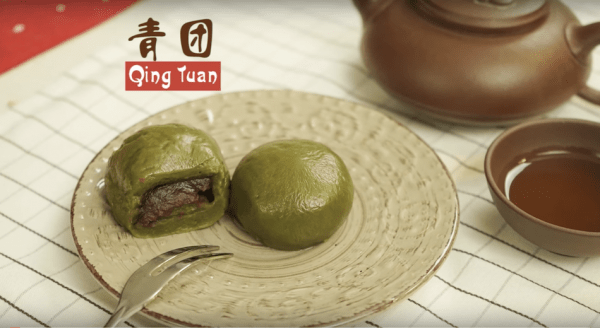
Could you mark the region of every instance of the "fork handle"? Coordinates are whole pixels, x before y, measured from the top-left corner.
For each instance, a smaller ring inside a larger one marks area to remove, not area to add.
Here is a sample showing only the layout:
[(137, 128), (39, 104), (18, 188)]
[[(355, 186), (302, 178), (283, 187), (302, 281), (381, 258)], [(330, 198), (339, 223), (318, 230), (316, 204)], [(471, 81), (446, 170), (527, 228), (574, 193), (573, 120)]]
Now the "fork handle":
[(127, 318), (123, 316), (124, 313), (126, 309), (125, 307), (121, 307), (116, 311), (113, 314), (107, 322), (104, 327), (110, 327), (110, 328), (114, 327), (120, 323), (127, 319)]
[(141, 305), (137, 306), (133, 306), (128, 302), (119, 302), (116, 309), (114, 313), (107, 322), (104, 327), (114, 327), (119, 324), (123, 322), (129, 318), (134, 314), (142, 309), (144, 307)]

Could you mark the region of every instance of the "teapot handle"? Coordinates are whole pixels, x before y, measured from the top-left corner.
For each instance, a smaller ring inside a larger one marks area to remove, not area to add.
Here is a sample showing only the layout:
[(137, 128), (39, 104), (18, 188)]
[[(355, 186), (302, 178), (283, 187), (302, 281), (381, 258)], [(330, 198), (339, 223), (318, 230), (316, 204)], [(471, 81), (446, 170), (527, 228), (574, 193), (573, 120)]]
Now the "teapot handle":
[[(566, 27), (566, 38), (572, 52), (577, 59), (584, 65), (588, 62), (590, 54), (594, 48), (600, 44), (600, 22), (582, 26), (577, 24), (571, 24)], [(600, 105), (600, 90), (595, 89), (586, 85), (578, 92), (579, 96), (594, 104)]]
[(376, 15), (385, 9), (393, 0), (352, 0), (355, 6), (359, 12), (362, 18), (363, 22), (365, 22), (371, 19)]
[(578, 95), (582, 98), (594, 104), (599, 105), (600, 105), (600, 91), (596, 89), (590, 87), (586, 85), (580, 91), (579, 89)]

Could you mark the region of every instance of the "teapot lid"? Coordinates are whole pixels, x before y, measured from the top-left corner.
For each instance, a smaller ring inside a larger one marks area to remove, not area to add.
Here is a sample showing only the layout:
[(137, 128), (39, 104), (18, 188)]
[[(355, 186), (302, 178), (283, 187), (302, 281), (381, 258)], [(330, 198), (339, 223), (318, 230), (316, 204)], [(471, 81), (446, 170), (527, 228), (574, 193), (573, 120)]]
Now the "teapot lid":
[(483, 32), (488, 31), (514, 30), (522, 28), (538, 21), (548, 16), (549, 12), (549, 5), (547, 0), (413, 0), (416, 9), (445, 25), (450, 25), (464, 29)]

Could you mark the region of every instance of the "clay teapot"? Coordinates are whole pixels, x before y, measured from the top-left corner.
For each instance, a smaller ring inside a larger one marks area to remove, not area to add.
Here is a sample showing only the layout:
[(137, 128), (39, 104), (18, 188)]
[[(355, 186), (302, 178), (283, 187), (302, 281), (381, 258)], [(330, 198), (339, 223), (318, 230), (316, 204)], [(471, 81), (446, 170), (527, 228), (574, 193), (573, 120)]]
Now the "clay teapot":
[(363, 19), (364, 29), (361, 50), (365, 64), (377, 82), (392, 95), (429, 116), (470, 124), (508, 125), (547, 112), (577, 94), (595, 104), (600, 104), (600, 92), (585, 85), (591, 70), (590, 52), (600, 41), (600, 22), (583, 26), (566, 6), (556, 0), (353, 0)]

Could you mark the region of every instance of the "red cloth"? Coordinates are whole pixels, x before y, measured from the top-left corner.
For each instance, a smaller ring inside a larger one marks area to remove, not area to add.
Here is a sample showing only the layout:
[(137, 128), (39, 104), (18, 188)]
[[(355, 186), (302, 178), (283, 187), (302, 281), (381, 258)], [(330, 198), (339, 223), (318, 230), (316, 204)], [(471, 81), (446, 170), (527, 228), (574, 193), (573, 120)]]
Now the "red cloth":
[(77, 35), (119, 13), (137, 0), (95, 0), (79, 1), (69, 0), (45, 1), (0, 0), (0, 74), (49, 49), (72, 37)]

